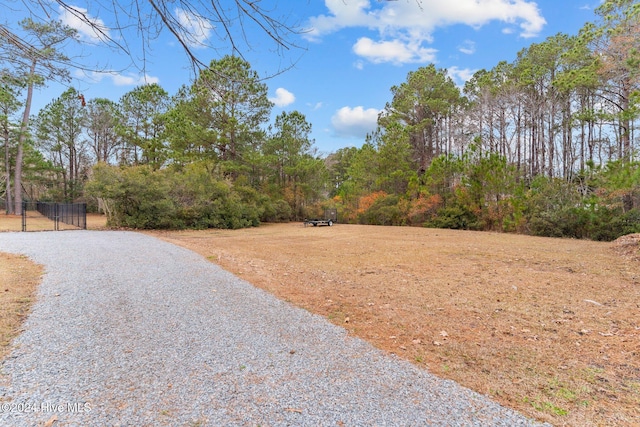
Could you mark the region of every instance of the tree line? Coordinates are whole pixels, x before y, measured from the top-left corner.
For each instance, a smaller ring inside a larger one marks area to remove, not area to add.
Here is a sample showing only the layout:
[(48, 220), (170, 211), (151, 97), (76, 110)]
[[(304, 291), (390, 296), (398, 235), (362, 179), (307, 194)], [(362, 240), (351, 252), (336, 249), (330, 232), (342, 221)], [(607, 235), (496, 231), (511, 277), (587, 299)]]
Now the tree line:
[[(596, 21), (585, 25), (576, 36), (560, 34), (523, 49), (512, 63), (502, 61), (491, 70), (480, 70), (460, 89), (443, 69), (430, 65), (409, 72), (406, 81), (391, 88), (391, 98), (379, 116), (377, 130), (368, 135), (362, 147), (347, 147), (321, 158), (310, 137), (311, 125), (299, 111), (283, 112), (270, 123), (272, 105), (267, 97), (267, 87), (244, 59), (229, 55), (202, 69), (195, 80), (170, 96), (159, 84), (140, 85), (117, 101), (85, 98), (73, 88), (67, 90), (30, 120), (21, 120), (16, 112), (28, 110), (29, 88), (46, 78), (36, 70), (26, 77), (3, 71), (0, 115), (5, 152), (4, 162), (7, 202), (18, 181), (18, 167), (24, 167), (26, 187), (12, 193), (55, 200), (86, 200), (107, 211), (111, 225), (144, 228), (220, 227), (233, 228), (255, 225), (262, 221), (285, 221), (320, 216), (325, 208), (338, 208), (340, 221), (371, 224), (412, 225), (500, 231), (609, 240), (623, 234), (640, 231), (640, 169), (637, 156), (640, 83), (640, 5), (630, 0), (607, 0), (595, 11)], [(27, 28), (46, 34), (63, 34), (58, 41), (74, 34), (62, 28), (38, 28), (27, 22)], [(56, 52), (51, 42), (44, 52)]]
[[(70, 88), (39, 111), (30, 121), (29, 139), (24, 146), (32, 156), (25, 164), (25, 170), (30, 172), (28, 198), (64, 201), (85, 200), (99, 204), (108, 214), (111, 225), (145, 228), (168, 227), (238, 227), (257, 225), (259, 221), (302, 219), (308, 207), (326, 194), (326, 169), (310, 138), (311, 128), (304, 115), (297, 111), (282, 112), (269, 124), (273, 104), (268, 99), (266, 86), (245, 60), (233, 55), (210, 63), (192, 84), (184, 86), (172, 97), (158, 84), (142, 85), (125, 94), (117, 101), (99, 98), (86, 100), (76, 89)], [(7, 167), (12, 167), (11, 154), (17, 147), (10, 135), (5, 141)]]
[(428, 226), (530, 233), (538, 235), (604, 239), (612, 239), (622, 234), (640, 231), (640, 182), (638, 125), (640, 88), (640, 4), (627, 0), (608, 0), (595, 10), (596, 22), (586, 24), (576, 36), (559, 34), (521, 50), (513, 62), (502, 61), (490, 70), (480, 70), (460, 89), (445, 71), (429, 65), (410, 72), (405, 82), (391, 88), (392, 97), (379, 116), (377, 129), (361, 148), (343, 148), (328, 158), (334, 181), (332, 199), (343, 219), (363, 223)]

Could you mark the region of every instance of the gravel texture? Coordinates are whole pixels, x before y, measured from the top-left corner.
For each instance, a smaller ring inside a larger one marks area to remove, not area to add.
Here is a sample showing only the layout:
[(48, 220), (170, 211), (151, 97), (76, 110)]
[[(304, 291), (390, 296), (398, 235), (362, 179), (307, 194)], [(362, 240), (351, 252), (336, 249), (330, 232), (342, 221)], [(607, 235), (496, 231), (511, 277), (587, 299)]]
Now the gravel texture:
[(0, 426), (37, 426), (55, 420), (54, 426), (444, 426), (537, 425), (533, 421), (451, 381), (439, 379), (405, 361), (382, 352), (319, 317), (280, 300), (225, 271), (195, 253), (139, 233), (116, 231), (68, 231), (40, 233), (0, 233), (0, 251), (24, 254), (46, 267), (37, 301), (9, 357), (3, 363), (0, 378)]

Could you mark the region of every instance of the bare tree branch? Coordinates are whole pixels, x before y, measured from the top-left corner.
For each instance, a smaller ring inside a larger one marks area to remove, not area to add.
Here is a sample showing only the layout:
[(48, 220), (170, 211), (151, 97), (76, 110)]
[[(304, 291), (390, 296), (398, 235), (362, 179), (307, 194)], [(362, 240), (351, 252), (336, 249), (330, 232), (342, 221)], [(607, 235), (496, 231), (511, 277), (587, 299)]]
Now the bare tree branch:
[[(270, 0), (132, 0), (125, 2), (114, 0), (94, 0), (87, 2), (87, 10), (74, 6), (67, 0), (20, 0), (33, 19), (54, 20), (62, 10), (94, 32), (98, 39), (115, 49), (125, 53), (135, 67), (141, 70), (145, 69), (152, 51), (150, 42), (166, 30), (176, 39), (195, 71), (208, 67), (211, 49), (240, 56), (244, 59), (247, 52), (253, 50), (255, 45), (270, 41), (281, 56), (287, 51), (301, 48), (295, 37), (303, 32), (293, 23), (289, 23), (289, 17), (278, 16), (278, 7), (266, 5)], [(100, 16), (113, 20), (108, 24), (94, 18)], [(4, 34), (13, 33), (8, 27), (0, 24)], [(131, 38), (131, 30), (137, 31), (137, 38)], [(2, 6), (12, 0), (0, 0)], [(258, 30), (257, 35), (250, 30)], [(206, 59), (199, 55), (209, 55)]]

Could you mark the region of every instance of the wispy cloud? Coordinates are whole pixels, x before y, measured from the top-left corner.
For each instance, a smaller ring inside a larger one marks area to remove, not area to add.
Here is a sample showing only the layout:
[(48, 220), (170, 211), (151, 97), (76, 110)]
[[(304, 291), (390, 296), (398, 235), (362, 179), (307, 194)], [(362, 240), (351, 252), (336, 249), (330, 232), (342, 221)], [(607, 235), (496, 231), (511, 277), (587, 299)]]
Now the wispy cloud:
[(211, 36), (214, 26), (208, 19), (177, 7), (174, 12), (183, 30), (183, 35), (186, 42), (193, 48), (202, 48), (207, 46), (207, 42)]
[(465, 40), (459, 47), (458, 45), (458, 50), (462, 53), (469, 55), (470, 55), (474, 54), (476, 50), (476, 46), (474, 41), (469, 40)]
[(75, 71), (75, 77), (93, 83), (98, 83), (108, 78), (116, 86), (138, 86), (148, 84), (159, 83), (160, 81), (159, 77), (154, 77), (147, 74), (142, 75), (131, 73), (127, 73), (125, 74), (112, 71), (96, 72)]
[(108, 28), (100, 18), (90, 16), (87, 9), (75, 6), (68, 6), (64, 9), (61, 5), (59, 8), (60, 17), (60, 21), (64, 24), (76, 30), (82, 40), (92, 43), (96, 43), (103, 42), (109, 39), (111, 36)]
[(109, 76), (113, 82), (117, 86), (137, 86), (147, 84), (159, 83), (160, 82), (159, 78), (151, 76), (146, 74), (142, 76), (136, 75), (131, 75), (113, 74)]

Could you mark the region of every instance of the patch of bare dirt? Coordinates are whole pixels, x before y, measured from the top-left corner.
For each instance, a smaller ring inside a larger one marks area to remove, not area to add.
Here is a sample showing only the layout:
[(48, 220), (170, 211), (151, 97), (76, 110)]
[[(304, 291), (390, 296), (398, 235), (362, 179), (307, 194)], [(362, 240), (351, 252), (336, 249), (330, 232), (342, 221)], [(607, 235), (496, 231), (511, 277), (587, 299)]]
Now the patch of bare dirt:
[(294, 304), (321, 315), (380, 348), (408, 360), (440, 376), (451, 379), (537, 419), (560, 425), (638, 425), (640, 418), (640, 263), (619, 251), (629, 243), (607, 243), (503, 234), (415, 228), (338, 225), (331, 227), (304, 227), (299, 223), (271, 225), (236, 231), (201, 231), (155, 232), (151, 234), (195, 251), (250, 282)]

